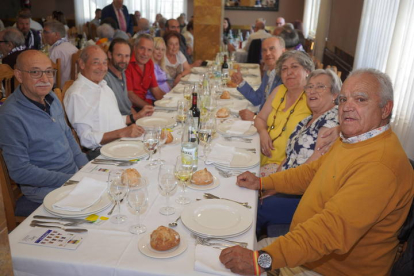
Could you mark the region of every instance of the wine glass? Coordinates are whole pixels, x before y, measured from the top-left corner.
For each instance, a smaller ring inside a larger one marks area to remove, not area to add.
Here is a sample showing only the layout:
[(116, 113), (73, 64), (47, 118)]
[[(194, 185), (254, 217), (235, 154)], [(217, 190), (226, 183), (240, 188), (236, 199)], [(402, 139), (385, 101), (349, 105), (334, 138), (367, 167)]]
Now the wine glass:
[(162, 160), (161, 157), (161, 150), (162, 146), (166, 143), (168, 136), (169, 130), (165, 128), (161, 127), (158, 127), (157, 130), (159, 134), (158, 151), (159, 157), (157, 161), (157, 163), (161, 165), (165, 163), (165, 160)]
[(186, 186), (188, 181), (191, 178), (193, 169), (192, 164), (193, 164), (193, 160), (187, 156), (178, 156), (176, 160), (175, 171), (175, 177), (179, 180), (182, 187), (182, 191), (181, 195), (177, 198), (176, 202), (183, 205), (190, 203), (190, 199), (186, 196)]
[(144, 134), (143, 136), (143, 140), (145, 148), (149, 153), (150, 156), (149, 161), (150, 163), (145, 166), (146, 168), (153, 169), (158, 166), (158, 162), (153, 160), (153, 154), (157, 148), (159, 141), (159, 135), (157, 129), (146, 129)]
[(109, 173), (108, 180), (108, 192), (111, 197), (115, 202), (115, 203), (118, 207), (117, 210), (118, 210), (116, 215), (111, 217), (110, 221), (115, 224), (120, 224), (125, 223), (127, 218), (125, 215), (121, 215), (120, 206), (120, 202), (126, 195), (128, 191), (128, 183), (123, 182), (122, 179), (122, 173), (125, 171), (120, 169), (118, 170), (113, 170)]
[(182, 130), (187, 116), (188, 108), (188, 104), (187, 100), (179, 100), (177, 103), (177, 118), (176, 116), (177, 122), (179, 122), (181, 125), (181, 129), (178, 133), (178, 134), (182, 133)]
[(159, 212), (162, 214), (167, 216), (175, 213), (175, 209), (174, 207), (170, 207), (169, 203), (170, 193), (175, 189), (177, 185), (177, 181), (174, 174), (175, 173), (175, 169), (174, 165), (166, 164), (164, 164), (160, 166), (158, 178), (159, 187), (162, 194), (166, 196), (166, 206), (160, 208)]
[(188, 101), (189, 104), (191, 102), (192, 90), (192, 86), (190, 85), (186, 85), (184, 88), (183, 95), (184, 99)]
[(128, 202), (128, 204), (136, 213), (137, 220), (137, 224), (132, 225), (130, 226), (129, 231), (134, 234), (138, 234), (143, 233), (146, 231), (146, 226), (140, 223), (140, 214), (143, 207), (147, 204), (148, 200), (148, 196), (147, 183), (146, 179), (141, 177), (138, 185), (131, 187), (130, 187), (127, 198)]

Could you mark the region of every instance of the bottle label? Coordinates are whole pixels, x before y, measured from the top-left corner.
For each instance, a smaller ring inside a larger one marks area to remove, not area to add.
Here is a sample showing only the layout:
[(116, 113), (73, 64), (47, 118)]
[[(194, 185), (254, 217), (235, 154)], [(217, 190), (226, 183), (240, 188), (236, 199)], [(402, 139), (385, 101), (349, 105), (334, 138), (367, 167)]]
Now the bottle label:
[(198, 146), (194, 143), (187, 143), (183, 145), (181, 151), (181, 155), (183, 159), (189, 159), (193, 160), (193, 168), (196, 170), (198, 166)]

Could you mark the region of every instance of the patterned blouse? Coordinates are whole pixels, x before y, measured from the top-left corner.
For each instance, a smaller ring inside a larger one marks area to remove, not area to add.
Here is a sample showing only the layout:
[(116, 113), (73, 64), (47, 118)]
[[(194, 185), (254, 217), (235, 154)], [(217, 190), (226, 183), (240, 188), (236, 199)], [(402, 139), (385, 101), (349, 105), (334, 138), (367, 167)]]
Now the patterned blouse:
[(323, 127), (330, 128), (338, 126), (338, 107), (336, 106), (330, 110), (326, 112), (318, 118), (308, 127), (306, 126), (311, 119), (312, 119), (312, 115), (308, 116), (299, 123), (296, 128), (291, 135), (288, 142), (286, 149), (286, 161), (282, 167), (282, 171), (290, 168), (294, 168), (306, 162), (309, 157), (313, 154), (317, 139), (319, 130)]

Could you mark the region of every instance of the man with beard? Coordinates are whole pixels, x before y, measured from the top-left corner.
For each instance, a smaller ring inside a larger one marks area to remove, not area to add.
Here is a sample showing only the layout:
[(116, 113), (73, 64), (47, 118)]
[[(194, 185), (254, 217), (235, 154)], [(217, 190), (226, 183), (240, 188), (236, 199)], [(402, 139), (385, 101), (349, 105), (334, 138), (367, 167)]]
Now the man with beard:
[(42, 47), (42, 38), (40, 32), (30, 28), (30, 14), (24, 13), (19, 13), (17, 17), (16, 24), (17, 29), (19, 29), (23, 34), (25, 38), (25, 44), (27, 49), (33, 49), (40, 50)]
[(122, 116), (118, 107), (116, 98), (113, 92), (104, 79), (108, 69), (107, 57), (102, 48), (96, 45), (92, 45), (85, 48), (80, 55), (79, 64), (81, 71), (77, 79), (65, 94), (64, 103), (68, 118), (78, 135), (82, 146), (93, 150), (87, 153), (89, 160), (99, 155), (99, 148), (103, 145), (120, 138), (129, 137), (137, 137), (143, 134), (144, 130), (140, 127), (134, 124), (134, 120), (146, 116), (152, 115), (152, 110), (144, 109), (132, 116)]

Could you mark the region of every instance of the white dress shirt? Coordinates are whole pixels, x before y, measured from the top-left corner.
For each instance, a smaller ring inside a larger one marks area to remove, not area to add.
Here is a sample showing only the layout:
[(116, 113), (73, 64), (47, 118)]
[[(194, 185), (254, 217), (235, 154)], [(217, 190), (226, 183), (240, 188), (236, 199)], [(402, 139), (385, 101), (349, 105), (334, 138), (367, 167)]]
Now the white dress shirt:
[(66, 41), (59, 44), (60, 41), (57, 41), (49, 50), (49, 58), (55, 63), (58, 58), (62, 59), (61, 60), (61, 88), (63, 87), (66, 81), (70, 80), (71, 66), (71, 61), (72, 55), (78, 51), (78, 49), (73, 45), (69, 42)]
[(97, 84), (84, 77), (80, 72), (77, 79), (67, 91), (64, 98), (64, 103), (67, 115), (70, 122), (76, 131), (80, 139), (81, 145), (87, 148), (94, 149), (101, 146), (100, 143), (103, 137), (104, 133), (112, 131), (126, 127), (126, 116), (122, 116), (119, 110), (116, 98), (113, 92), (104, 80)]
[(261, 29), (257, 31), (250, 35), (248, 40), (244, 48), (244, 49), (247, 53), (249, 50), (250, 45), (252, 40), (258, 39), (262, 39), (268, 38), (272, 36), (271, 34), (266, 32), (264, 29)]

